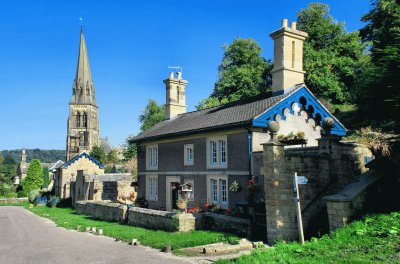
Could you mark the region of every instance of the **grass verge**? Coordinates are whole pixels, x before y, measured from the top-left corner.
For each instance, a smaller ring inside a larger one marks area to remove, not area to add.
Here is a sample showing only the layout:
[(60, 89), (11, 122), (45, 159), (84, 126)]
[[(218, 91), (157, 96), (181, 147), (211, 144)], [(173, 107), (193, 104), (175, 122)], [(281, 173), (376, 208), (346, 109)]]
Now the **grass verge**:
[(38, 215), (52, 220), (59, 226), (68, 229), (75, 229), (79, 226), (81, 226), (80, 231), (84, 231), (86, 227), (94, 227), (103, 229), (104, 235), (111, 237), (120, 239), (128, 242), (134, 239), (138, 239), (141, 244), (155, 248), (160, 249), (167, 245), (171, 245), (174, 251), (181, 248), (197, 246), (220, 242), (232, 243), (240, 238), (231, 234), (209, 231), (174, 232), (169, 232), (157, 230), (152, 230), (121, 224), (120, 223), (97, 220), (87, 216), (75, 214), (74, 210), (70, 208), (59, 208), (37, 207), (30, 208), (27, 204), (25, 208)]
[(234, 263), (238, 264), (259, 263), (342, 263), (400, 263), (400, 213), (395, 212), (390, 214), (382, 214), (374, 216), (369, 216), (362, 220), (343, 227), (334, 232), (319, 239), (314, 238), (303, 246), (297, 243), (277, 243), (274, 248), (268, 249), (260, 249), (253, 251), (251, 255), (243, 256), (233, 260), (221, 260), (216, 263), (223, 264)]

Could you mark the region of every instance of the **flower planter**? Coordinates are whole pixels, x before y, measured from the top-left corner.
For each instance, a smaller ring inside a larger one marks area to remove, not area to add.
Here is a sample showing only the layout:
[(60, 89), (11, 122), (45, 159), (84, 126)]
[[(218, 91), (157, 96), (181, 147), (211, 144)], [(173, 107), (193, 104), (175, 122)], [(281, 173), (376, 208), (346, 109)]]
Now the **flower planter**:
[(289, 140), (280, 140), (280, 143), (287, 145), (306, 145), (307, 143), (307, 139), (291, 139)]

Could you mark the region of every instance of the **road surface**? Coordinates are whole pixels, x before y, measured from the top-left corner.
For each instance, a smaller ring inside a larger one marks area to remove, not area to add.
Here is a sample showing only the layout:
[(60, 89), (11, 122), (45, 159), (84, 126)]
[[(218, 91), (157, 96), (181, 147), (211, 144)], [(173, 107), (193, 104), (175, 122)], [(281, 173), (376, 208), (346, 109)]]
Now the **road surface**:
[(111, 263), (115, 264), (130, 263), (151, 264), (149, 263), (166, 264), (172, 264), (191, 263), (182, 258), (160, 252), (156, 250), (140, 246), (131, 246), (124, 243), (114, 241), (114, 239), (102, 236), (101, 237), (86, 233), (69, 230), (57, 227), (53, 222), (48, 219), (40, 217), (28, 211), (21, 207), (5, 206), (0, 206), (0, 263), (20, 264), (25, 263), (33, 264), (37, 263), (44, 264), (48, 263), (69, 264), (91, 263), (96, 264)]

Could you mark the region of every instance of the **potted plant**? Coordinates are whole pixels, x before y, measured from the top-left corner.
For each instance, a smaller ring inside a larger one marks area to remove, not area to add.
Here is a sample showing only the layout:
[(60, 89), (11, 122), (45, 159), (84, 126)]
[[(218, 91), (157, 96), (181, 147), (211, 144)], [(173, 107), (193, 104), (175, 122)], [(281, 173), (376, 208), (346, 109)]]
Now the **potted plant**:
[(241, 187), (237, 181), (235, 181), (237, 180), (233, 181), (229, 189), (231, 192), (239, 192), (241, 191)]
[(247, 188), (249, 192), (254, 192), (258, 190), (258, 187), (254, 179), (248, 181), (248, 185)]
[(299, 131), (295, 134), (292, 132), (291, 132), (287, 135), (278, 135), (277, 138), (279, 141), (280, 142), (286, 145), (306, 145), (307, 143), (307, 139), (305, 139), (305, 134), (303, 131)]

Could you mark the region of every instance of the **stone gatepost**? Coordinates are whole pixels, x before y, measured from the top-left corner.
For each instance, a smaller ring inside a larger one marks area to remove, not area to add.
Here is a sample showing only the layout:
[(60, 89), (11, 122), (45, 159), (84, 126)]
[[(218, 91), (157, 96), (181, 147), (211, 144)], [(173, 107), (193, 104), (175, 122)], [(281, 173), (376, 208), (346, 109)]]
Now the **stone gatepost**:
[(298, 239), (298, 234), (296, 220), (296, 216), (293, 198), (294, 189), (293, 184), (292, 175), (286, 172), (284, 164), (285, 160), (284, 146), (276, 140), (276, 134), (279, 129), (279, 124), (274, 121), (269, 123), (268, 128), (271, 135), (271, 140), (263, 145), (264, 179), (266, 210), (267, 236), (268, 243), (273, 243), (277, 240), (284, 240), (286, 241)]

